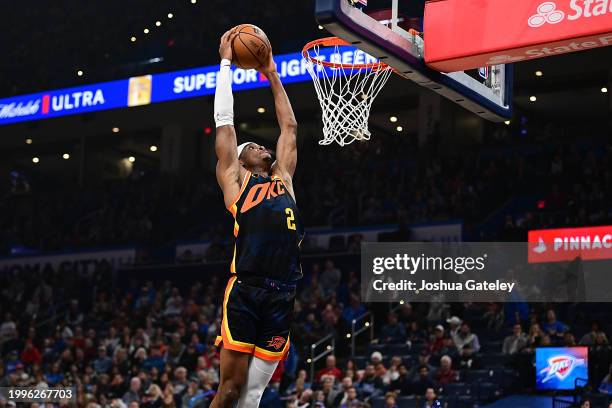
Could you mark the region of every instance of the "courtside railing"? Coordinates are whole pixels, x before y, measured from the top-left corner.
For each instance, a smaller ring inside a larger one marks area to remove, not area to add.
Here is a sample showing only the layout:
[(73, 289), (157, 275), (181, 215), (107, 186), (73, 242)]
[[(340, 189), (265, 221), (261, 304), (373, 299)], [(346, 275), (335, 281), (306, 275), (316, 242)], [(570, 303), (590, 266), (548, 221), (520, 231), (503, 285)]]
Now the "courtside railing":
[[(314, 382), (315, 367), (315, 363), (330, 354), (334, 354), (335, 350), (335, 338), (334, 334), (329, 334), (317, 342), (311, 345), (310, 352), (310, 358), (308, 358), (307, 363), (310, 364), (310, 383), (313, 384)], [(318, 353), (317, 350), (322, 350)]]
[(352, 320), (351, 325), (351, 332), (346, 336), (350, 337), (351, 343), (351, 358), (354, 358), (356, 353), (356, 345), (357, 337), (361, 334), (369, 331), (370, 337), (369, 342), (371, 343), (374, 337), (374, 315), (370, 312), (366, 312), (366, 313), (357, 318)]

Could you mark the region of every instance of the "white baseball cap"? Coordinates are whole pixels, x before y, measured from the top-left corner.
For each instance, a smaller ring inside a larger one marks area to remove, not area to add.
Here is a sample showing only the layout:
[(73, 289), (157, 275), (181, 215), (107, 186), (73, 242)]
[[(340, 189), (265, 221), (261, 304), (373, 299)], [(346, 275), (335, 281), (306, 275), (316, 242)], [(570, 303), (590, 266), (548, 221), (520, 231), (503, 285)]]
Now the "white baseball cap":
[(462, 321), (459, 317), (455, 316), (450, 317), (452, 318), (447, 319), (447, 323), (452, 324), (459, 325), (463, 322)]

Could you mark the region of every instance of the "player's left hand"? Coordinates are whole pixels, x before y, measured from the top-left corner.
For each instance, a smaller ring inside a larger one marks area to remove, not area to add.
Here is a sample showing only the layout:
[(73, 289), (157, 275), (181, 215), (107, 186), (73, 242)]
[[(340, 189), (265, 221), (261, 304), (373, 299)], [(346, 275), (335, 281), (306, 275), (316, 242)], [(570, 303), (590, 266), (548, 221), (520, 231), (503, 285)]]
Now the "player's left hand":
[(276, 72), (277, 69), (276, 64), (274, 61), (272, 50), (270, 50), (267, 61), (261, 66), (257, 69), (260, 72), (264, 75), (267, 76), (272, 73)]

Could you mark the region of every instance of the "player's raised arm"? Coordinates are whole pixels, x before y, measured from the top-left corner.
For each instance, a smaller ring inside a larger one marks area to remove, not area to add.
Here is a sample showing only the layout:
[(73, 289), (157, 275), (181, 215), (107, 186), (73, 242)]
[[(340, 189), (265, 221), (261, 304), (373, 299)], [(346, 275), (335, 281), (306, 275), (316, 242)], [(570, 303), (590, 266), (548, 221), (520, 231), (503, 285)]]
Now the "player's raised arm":
[(280, 129), (280, 135), (277, 143), (276, 152), (277, 167), (281, 171), (281, 175), (289, 178), (293, 177), (297, 162), (297, 146), (296, 142), (297, 128), (297, 124), (291, 104), (282, 84), (274, 62), (272, 52), (270, 52), (268, 62), (260, 71), (268, 78), (273, 95), (275, 103), (276, 114)]
[(220, 70), (217, 77), (217, 81), (214, 105), (214, 111), (216, 126), (215, 149), (218, 160), (216, 168), (216, 174), (217, 180), (223, 192), (225, 203), (228, 207), (239, 193), (240, 189), (240, 166), (237, 153), (237, 140), (234, 126), (233, 97), (231, 85), (231, 62), (232, 54), (231, 41), (234, 35), (230, 30), (222, 36), (219, 51), (221, 59)]

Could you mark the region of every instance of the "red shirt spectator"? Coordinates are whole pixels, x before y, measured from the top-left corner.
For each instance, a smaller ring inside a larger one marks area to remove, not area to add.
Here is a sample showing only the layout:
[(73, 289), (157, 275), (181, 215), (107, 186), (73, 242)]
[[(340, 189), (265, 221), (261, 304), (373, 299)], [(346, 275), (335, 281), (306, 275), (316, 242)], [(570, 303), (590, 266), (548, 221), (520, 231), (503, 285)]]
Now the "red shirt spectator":
[(27, 365), (31, 365), (35, 364), (40, 365), (42, 358), (40, 351), (29, 341), (28, 341), (21, 355), (21, 361)]
[(457, 381), (457, 374), (452, 368), (452, 359), (446, 355), (440, 358), (440, 368), (436, 372), (434, 378), (437, 384), (442, 385), (452, 383)]
[(336, 361), (335, 356), (331, 355), (326, 358), (326, 367), (316, 373), (316, 382), (320, 381), (321, 377), (325, 375), (329, 375), (335, 377), (337, 382), (342, 379), (342, 371), (336, 367)]

